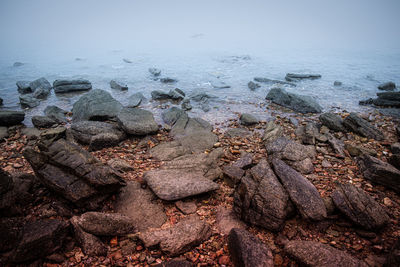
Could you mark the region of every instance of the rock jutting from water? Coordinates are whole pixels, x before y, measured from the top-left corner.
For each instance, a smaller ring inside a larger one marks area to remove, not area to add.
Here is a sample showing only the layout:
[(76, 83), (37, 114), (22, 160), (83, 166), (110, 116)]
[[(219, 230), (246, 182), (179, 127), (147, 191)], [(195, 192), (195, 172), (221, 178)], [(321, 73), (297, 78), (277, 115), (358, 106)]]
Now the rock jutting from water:
[(396, 89), (396, 84), (393, 82), (390, 81), (379, 85), (378, 88), (380, 90), (388, 91), (392, 91)]
[(19, 96), (20, 104), (22, 108), (32, 108), (36, 107), (40, 105), (40, 100), (32, 96), (34, 95), (31, 94), (27, 94)]
[(25, 117), (25, 113), (21, 111), (5, 110), (0, 110), (0, 126), (11, 126), (20, 124), (24, 119)]
[(289, 81), (297, 81), (305, 79), (309, 79), (313, 80), (316, 79), (320, 79), (322, 76), (319, 74), (303, 74), (287, 73), (285, 77), (286, 80)]
[(55, 93), (66, 93), (80, 91), (85, 91), (90, 90), (92, 89), (92, 85), (89, 80), (81, 79), (77, 79), (75, 80), (56, 80), (53, 82), (53, 86)]
[(295, 87), (298, 86), (295, 84), (290, 82), (278, 80), (266, 78), (260, 77), (256, 77), (255, 76), (254, 81), (262, 83), (272, 84), (287, 85)]
[(30, 83), (30, 87), (33, 93), (33, 97), (41, 99), (45, 99), (50, 93), (52, 87), (49, 81), (43, 77), (36, 80), (35, 80)]
[(115, 80), (111, 80), (110, 83), (110, 87), (113, 89), (123, 91), (128, 90), (128, 88), (127, 84), (124, 83), (120, 81)]

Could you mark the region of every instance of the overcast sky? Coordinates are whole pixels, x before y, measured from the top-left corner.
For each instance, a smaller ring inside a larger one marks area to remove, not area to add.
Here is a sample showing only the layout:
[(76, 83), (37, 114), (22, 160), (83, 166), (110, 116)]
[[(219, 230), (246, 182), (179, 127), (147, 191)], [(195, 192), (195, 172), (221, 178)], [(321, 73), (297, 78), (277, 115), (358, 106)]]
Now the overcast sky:
[(146, 49), (150, 51), (190, 49), (220, 50), (241, 49), (248, 52), (266, 48), (270, 49), (298, 47), (317, 49), (343, 48), (348, 49), (393, 49), (400, 48), (400, 0), (282, 0), (278, 1), (256, 0), (194, 0), (145, 0), (141, 1), (125, 0), (0, 0), (0, 53), (20, 53), (28, 51), (73, 51), (80, 50), (84, 51), (122, 49)]

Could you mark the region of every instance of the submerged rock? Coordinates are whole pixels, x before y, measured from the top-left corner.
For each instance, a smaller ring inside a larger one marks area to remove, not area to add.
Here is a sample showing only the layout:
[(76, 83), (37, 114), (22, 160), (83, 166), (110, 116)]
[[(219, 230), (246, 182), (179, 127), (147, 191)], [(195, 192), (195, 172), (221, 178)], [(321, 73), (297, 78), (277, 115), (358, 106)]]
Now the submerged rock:
[(321, 78), (321, 75), (319, 74), (303, 74), (287, 73), (285, 77), (286, 80), (289, 81), (296, 81), (306, 79), (317, 79)]
[(215, 80), (211, 82), (212, 87), (218, 89), (223, 89), (230, 88), (231, 86), (222, 81), (219, 80)]
[(13, 65), (13, 67), (19, 67), (25, 65), (24, 63), (20, 62), (15, 62)]
[(342, 82), (340, 81), (334, 81), (334, 84), (332, 85), (337, 86), (342, 86)]
[(351, 131), (364, 137), (371, 138), (380, 141), (384, 139), (384, 135), (367, 121), (362, 118), (355, 113), (350, 113), (350, 115), (344, 119), (343, 124), (347, 129)]
[(167, 77), (165, 78), (161, 78), (160, 81), (162, 83), (176, 83), (178, 80), (174, 78), (171, 78)]
[(139, 93), (132, 94), (132, 95), (128, 97), (128, 103), (127, 107), (133, 108), (137, 107), (142, 103), (147, 100), (142, 93), (138, 92)]
[(126, 84), (119, 81), (113, 80), (111, 80), (110, 83), (110, 87), (113, 89), (124, 91), (124, 90), (128, 90), (128, 86)]
[(247, 84), (249, 89), (253, 91), (261, 87), (258, 83), (255, 83), (251, 81)]
[(22, 94), (32, 93), (33, 92), (30, 86), (30, 82), (28, 81), (17, 81), (16, 83), (18, 90), (19, 93)]
[(19, 96), (20, 104), (22, 108), (32, 108), (36, 107), (40, 105), (40, 100), (34, 97), (30, 94), (27, 94)]
[(136, 135), (144, 135), (153, 134), (158, 131), (158, 126), (154, 119), (153, 114), (149, 111), (137, 108), (123, 108), (119, 114), (117, 115), (117, 119), (120, 125), (124, 130), (127, 134)]
[(270, 100), (274, 103), (291, 109), (297, 112), (302, 113), (318, 113), (322, 112), (322, 108), (312, 97), (308, 96), (300, 95), (292, 93), (289, 93), (284, 90), (280, 88), (272, 88), (265, 99)]
[(378, 87), (379, 90), (390, 91), (394, 91), (392, 90), (396, 89), (396, 84), (393, 82), (385, 82), (387, 83), (380, 84)]
[(0, 126), (11, 126), (20, 124), (24, 119), (25, 117), (25, 113), (22, 111), (4, 110), (0, 110)]
[(151, 94), (153, 100), (170, 100), (181, 101), (185, 96), (184, 92), (181, 90), (177, 88), (173, 89), (175, 90), (171, 90), (167, 93), (163, 91), (157, 90), (152, 91)]
[(90, 90), (92, 89), (92, 85), (88, 80), (82, 79), (79, 79), (75, 80), (54, 80), (53, 85), (55, 93), (64, 93), (80, 91), (85, 91)]
[(156, 68), (149, 68), (148, 70), (150, 73), (151, 74), (156, 77), (160, 76), (161, 74), (161, 70)]

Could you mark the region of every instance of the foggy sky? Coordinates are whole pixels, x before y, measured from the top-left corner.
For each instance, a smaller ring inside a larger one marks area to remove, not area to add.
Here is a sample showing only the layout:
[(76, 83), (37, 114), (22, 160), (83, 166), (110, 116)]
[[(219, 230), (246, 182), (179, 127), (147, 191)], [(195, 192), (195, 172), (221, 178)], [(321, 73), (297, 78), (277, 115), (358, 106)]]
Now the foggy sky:
[(94, 0), (0, 0), (0, 54), (49, 53), (71, 53), (101, 50), (124, 49), (154, 51), (211, 50), (215, 51), (240, 50), (245, 52), (269, 49), (288, 48), (328, 49), (332, 48), (351, 49), (400, 49), (400, 0), (285, 0), (281, 1), (251, 0), (246, 1), (224, 0), (200, 0), (196, 1), (184, 0), (147, 0), (140, 1), (116, 0), (112, 1)]

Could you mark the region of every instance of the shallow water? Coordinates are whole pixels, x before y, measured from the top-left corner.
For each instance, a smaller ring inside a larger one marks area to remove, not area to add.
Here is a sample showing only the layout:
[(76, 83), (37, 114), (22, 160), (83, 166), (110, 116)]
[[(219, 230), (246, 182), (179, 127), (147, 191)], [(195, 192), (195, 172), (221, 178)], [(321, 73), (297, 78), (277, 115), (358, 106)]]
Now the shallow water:
[[(201, 52), (176, 55), (147, 53), (135, 53), (123, 50), (114, 50), (95, 55), (79, 56), (82, 60), (77, 60), (73, 57), (63, 58), (56, 57), (45, 60), (30, 58), (7, 58), (7, 55), (2, 55), (0, 63), (0, 97), (4, 99), (4, 109), (20, 109), (16, 81), (23, 80), (29, 81), (42, 77), (47, 78), (51, 83), (56, 79), (84, 78), (92, 81), (93, 87), (108, 91), (123, 104), (127, 104), (127, 96), (140, 91), (150, 99), (150, 91), (155, 90), (168, 90), (179, 87), (189, 96), (203, 91), (218, 97), (210, 103), (211, 110), (207, 112), (201, 111), (200, 104), (192, 101), (193, 110), (189, 112), (192, 116), (199, 116), (214, 123), (237, 117), (237, 112), (250, 112), (265, 120), (270, 116), (265, 107), (259, 105), (266, 102), (265, 97), (274, 84), (266, 84), (254, 91), (249, 90), (247, 83), (255, 77), (264, 77), (272, 79), (283, 80), (287, 72), (304, 73), (317, 73), (322, 75), (322, 79), (297, 82), (297, 87), (284, 86), (287, 91), (313, 96), (325, 110), (368, 111), (369, 107), (358, 106), (358, 101), (375, 96), (378, 91), (377, 85), (390, 80), (400, 85), (400, 52), (370, 52), (366, 53), (356, 52), (341, 53), (337, 52), (299, 51), (284, 52), (268, 51), (257, 54), (209, 53)], [(25, 124), (31, 125), (31, 116), (42, 115), (44, 108), (48, 105), (55, 105), (70, 111), (73, 103), (83, 94), (57, 95), (53, 93), (38, 107), (26, 110)], [(178, 82), (174, 84), (163, 84), (158, 81), (154, 81), (148, 71), (149, 67), (156, 67), (162, 70), (161, 77), (177, 78)], [(122, 80), (130, 89), (122, 92), (111, 89), (109, 83), (111, 79)], [(151, 101), (142, 107), (151, 110), (155, 113), (157, 121), (160, 122), (160, 103)], [(231, 88), (217, 89), (211, 85), (217, 81), (221, 81), (231, 86)], [(12, 67), (14, 61), (20, 61), (26, 64), (20, 67)], [(332, 86), (335, 80), (341, 81), (343, 86)], [(132, 63), (123, 62), (128, 58)]]

